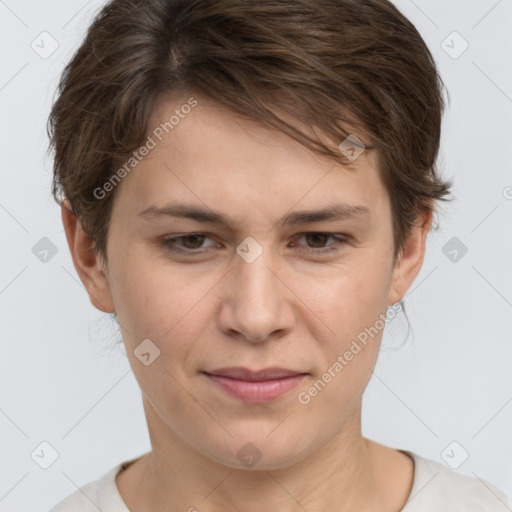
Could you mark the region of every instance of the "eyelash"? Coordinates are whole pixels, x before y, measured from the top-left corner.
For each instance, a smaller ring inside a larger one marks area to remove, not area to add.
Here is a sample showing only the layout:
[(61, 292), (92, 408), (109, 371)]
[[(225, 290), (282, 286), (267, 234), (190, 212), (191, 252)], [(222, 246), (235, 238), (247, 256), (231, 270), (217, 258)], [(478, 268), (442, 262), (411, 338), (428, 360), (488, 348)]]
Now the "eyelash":
[[(210, 238), (206, 233), (189, 233), (188, 234), (162, 239), (162, 244), (165, 248), (167, 250), (171, 252), (185, 254), (203, 254), (209, 250), (207, 249), (180, 249), (176, 247), (175, 242), (186, 238), (198, 236), (205, 236), (206, 238)], [(347, 243), (347, 239), (341, 236), (338, 236), (332, 233), (318, 232), (307, 232), (300, 234), (300, 238), (309, 235), (320, 235), (329, 237), (337, 240), (337, 244), (332, 244), (326, 247), (320, 248), (309, 248), (306, 250), (299, 251), (304, 254), (324, 254), (339, 250), (339, 245)]]

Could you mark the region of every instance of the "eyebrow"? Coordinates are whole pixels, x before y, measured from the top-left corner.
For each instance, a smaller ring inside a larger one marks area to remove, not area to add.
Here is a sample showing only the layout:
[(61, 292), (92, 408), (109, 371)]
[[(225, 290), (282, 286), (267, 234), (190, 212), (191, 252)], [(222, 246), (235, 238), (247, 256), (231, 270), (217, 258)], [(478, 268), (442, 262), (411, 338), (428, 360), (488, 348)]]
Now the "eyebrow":
[[(343, 204), (333, 204), (317, 210), (306, 210), (289, 212), (278, 221), (277, 225), (294, 225), (328, 221), (335, 221), (356, 218), (368, 218), (372, 215), (369, 208), (363, 205)], [(225, 226), (234, 231), (235, 228), (231, 220), (224, 214), (207, 209), (191, 205), (183, 204), (169, 204), (160, 207), (153, 205), (140, 212), (138, 216), (150, 221), (156, 217), (165, 216), (185, 218), (204, 223), (210, 223)]]

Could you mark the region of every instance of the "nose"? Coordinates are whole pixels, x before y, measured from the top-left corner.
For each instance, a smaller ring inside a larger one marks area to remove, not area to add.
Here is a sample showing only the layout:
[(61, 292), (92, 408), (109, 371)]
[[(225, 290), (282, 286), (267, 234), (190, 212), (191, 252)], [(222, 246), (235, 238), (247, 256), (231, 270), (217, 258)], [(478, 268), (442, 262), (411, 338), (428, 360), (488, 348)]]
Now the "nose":
[(220, 328), (227, 334), (252, 342), (261, 342), (273, 337), (282, 337), (292, 329), (295, 320), (293, 303), (294, 295), (287, 286), (286, 277), (278, 268), (269, 248), (265, 248), (260, 256), (255, 260), (249, 263), (237, 254), (231, 270), (223, 281), (222, 300), (219, 317)]

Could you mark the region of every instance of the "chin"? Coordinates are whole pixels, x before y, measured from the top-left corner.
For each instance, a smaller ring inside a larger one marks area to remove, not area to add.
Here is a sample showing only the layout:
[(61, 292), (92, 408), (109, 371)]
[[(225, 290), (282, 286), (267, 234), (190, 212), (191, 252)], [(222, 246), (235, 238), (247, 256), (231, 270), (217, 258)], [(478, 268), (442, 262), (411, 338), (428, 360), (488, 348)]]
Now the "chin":
[(211, 458), (221, 464), (232, 469), (256, 471), (261, 470), (272, 470), (285, 469), (298, 462), (306, 456), (303, 449), (297, 450), (298, 442), (283, 429), (281, 437), (277, 434), (277, 430), (268, 435), (277, 426), (274, 424), (263, 434), (251, 436), (246, 430), (238, 437), (232, 430), (233, 437), (223, 449), (207, 450), (203, 452)]

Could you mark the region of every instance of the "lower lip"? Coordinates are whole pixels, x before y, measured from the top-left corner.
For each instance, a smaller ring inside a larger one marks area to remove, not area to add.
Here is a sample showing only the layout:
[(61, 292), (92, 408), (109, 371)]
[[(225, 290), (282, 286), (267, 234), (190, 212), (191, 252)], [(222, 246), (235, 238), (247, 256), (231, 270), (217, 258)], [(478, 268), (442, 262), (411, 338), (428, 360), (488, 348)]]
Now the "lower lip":
[(206, 374), (211, 380), (217, 384), (230, 395), (250, 403), (263, 403), (271, 401), (283, 395), (297, 385), (306, 375), (302, 374), (283, 378), (263, 381), (245, 381), (221, 376)]

